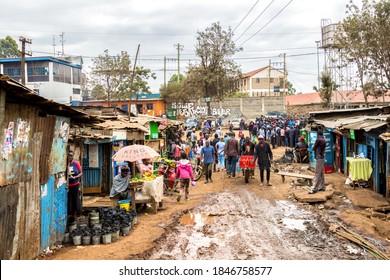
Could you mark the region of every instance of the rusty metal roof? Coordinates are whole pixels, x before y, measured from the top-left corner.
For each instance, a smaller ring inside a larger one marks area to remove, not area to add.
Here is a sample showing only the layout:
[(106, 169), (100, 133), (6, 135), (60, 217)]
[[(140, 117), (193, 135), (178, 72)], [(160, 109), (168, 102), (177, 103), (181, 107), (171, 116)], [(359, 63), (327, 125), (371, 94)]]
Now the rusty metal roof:
[(105, 120), (104, 122), (97, 124), (93, 125), (96, 127), (100, 129), (105, 129), (103, 130), (111, 129), (109, 130), (118, 129), (127, 129), (138, 130), (146, 133), (150, 131), (144, 126), (139, 123), (135, 122), (129, 122), (118, 119), (116, 120)]
[(85, 124), (95, 123), (100, 122), (99, 118), (94, 117), (84, 113), (77, 111), (66, 105), (57, 103), (51, 100), (49, 100), (36, 94), (36, 93), (22, 84), (14, 80), (8, 76), (0, 74), (0, 87), (6, 91), (6, 103), (13, 103), (27, 105), (37, 106), (44, 112), (51, 115), (56, 115), (60, 116), (69, 117), (72, 123)]
[(320, 124), (328, 128), (341, 129), (365, 130), (366, 132), (380, 127), (386, 126), (390, 121), (390, 117), (389, 113), (384, 115), (370, 116), (358, 116), (338, 118), (334, 118), (318, 119), (314, 118), (313, 121), (315, 123)]

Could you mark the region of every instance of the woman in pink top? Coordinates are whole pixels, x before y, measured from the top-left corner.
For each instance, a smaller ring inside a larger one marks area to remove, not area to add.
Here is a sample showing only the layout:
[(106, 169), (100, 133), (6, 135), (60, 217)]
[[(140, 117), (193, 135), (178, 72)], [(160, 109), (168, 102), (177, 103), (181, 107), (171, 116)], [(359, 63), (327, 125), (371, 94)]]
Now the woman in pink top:
[(185, 200), (188, 200), (189, 191), (190, 179), (192, 180), (194, 179), (193, 174), (192, 166), (190, 161), (187, 158), (186, 152), (182, 152), (181, 154), (181, 158), (178, 162), (177, 168), (176, 171), (176, 177), (179, 178), (181, 184), (180, 187), (181, 189), (179, 194), (177, 198), (178, 203), (179, 202), (183, 194), (185, 195)]

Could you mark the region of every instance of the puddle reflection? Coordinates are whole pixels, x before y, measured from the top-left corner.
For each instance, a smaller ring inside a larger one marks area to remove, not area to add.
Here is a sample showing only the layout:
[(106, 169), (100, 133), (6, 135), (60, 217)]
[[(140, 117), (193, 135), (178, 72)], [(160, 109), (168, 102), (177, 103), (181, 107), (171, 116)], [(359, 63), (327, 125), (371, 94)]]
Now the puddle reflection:
[(204, 215), (199, 213), (195, 213), (189, 212), (189, 213), (184, 215), (180, 218), (180, 222), (182, 225), (195, 226), (200, 227), (212, 222), (213, 218), (207, 215)]

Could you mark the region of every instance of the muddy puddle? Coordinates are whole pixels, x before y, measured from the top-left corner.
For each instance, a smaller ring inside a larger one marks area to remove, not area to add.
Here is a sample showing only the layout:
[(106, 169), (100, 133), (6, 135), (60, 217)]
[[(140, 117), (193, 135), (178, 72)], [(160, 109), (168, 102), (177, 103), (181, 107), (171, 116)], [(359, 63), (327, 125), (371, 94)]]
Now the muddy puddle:
[(314, 213), (306, 210), (286, 200), (272, 202), (258, 197), (245, 188), (236, 193), (226, 192), (210, 195), (202, 205), (188, 212), (177, 218), (175, 223), (168, 227), (165, 234), (156, 242), (156, 246), (150, 251), (136, 257), (138, 258), (158, 260), (165, 259), (178, 259), (185, 260), (198, 259), (205, 260), (218, 259), (241, 260), (266, 259), (274, 260), (351, 259), (365, 259), (363, 255), (351, 255), (345, 250), (346, 244), (328, 231), (328, 226)]

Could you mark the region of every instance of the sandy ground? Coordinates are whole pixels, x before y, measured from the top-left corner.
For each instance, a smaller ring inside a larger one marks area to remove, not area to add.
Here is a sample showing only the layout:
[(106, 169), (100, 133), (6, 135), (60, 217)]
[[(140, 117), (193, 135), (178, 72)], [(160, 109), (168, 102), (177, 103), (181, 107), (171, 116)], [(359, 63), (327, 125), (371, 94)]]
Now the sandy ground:
[[(305, 190), (307, 186), (295, 186), (290, 179), (283, 184), (279, 175), (271, 173), (271, 187), (259, 187), (259, 173), (246, 185), (241, 174), (234, 178), (227, 178), (225, 172), (215, 172), (213, 176), (214, 183), (204, 184), (203, 178), (197, 182), (197, 186), (190, 188), (190, 200), (178, 203), (175, 196), (164, 197), (164, 207), (159, 209), (158, 214), (151, 214), (151, 209), (143, 210), (138, 217), (138, 223), (130, 232), (129, 236), (121, 236), (117, 242), (103, 245), (75, 246), (68, 244), (54, 248), (52, 253), (44, 254), (38, 259), (69, 260), (83, 259), (88, 260), (164, 259), (228, 259), (235, 260), (260, 259), (376, 259), (370, 253), (354, 244), (340, 238), (328, 230), (331, 224), (341, 223), (369, 240), (384, 252), (390, 254), (390, 218), (388, 213), (378, 217), (365, 207), (357, 207), (354, 203), (359, 200), (364, 201), (369, 197), (380, 204), (389, 204), (386, 200), (372, 192), (362, 189), (353, 190), (353, 204), (347, 195), (353, 188), (344, 184), (345, 178), (339, 174), (326, 174), (326, 182), (335, 194), (325, 203), (310, 204), (297, 202), (292, 193), (298, 189)], [(284, 148), (274, 149), (274, 159), (280, 158), (284, 152)], [(300, 171), (303, 164), (288, 165), (293, 171)], [(288, 166), (282, 164), (279, 169)]]

